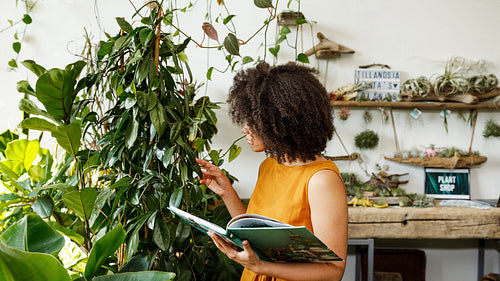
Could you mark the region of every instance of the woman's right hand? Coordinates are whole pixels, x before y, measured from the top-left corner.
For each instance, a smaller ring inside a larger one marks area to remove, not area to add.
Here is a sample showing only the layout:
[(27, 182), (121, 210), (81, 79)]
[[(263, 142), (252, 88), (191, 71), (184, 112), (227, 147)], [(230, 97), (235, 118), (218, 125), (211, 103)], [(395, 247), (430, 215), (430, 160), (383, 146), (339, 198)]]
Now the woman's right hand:
[(201, 171), (202, 169), (202, 178), (200, 179), (200, 183), (205, 185), (215, 193), (223, 198), (228, 191), (232, 190), (232, 186), (227, 176), (223, 173), (221, 169), (215, 165), (209, 162), (202, 159), (197, 158), (196, 162), (202, 166)]

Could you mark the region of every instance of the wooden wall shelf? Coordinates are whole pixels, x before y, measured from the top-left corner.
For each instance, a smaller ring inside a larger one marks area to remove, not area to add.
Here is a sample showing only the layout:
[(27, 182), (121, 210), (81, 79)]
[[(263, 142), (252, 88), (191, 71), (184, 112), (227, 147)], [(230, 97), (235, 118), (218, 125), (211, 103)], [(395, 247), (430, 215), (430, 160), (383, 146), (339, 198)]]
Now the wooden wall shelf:
[(469, 104), (453, 102), (408, 102), (404, 101), (398, 102), (374, 101), (330, 101), (330, 104), (335, 107), (384, 107), (396, 109), (411, 109), (415, 108), (433, 110), (453, 109), (456, 110), (475, 110), (473, 109), (500, 111), (500, 104), (490, 103), (486, 103)]

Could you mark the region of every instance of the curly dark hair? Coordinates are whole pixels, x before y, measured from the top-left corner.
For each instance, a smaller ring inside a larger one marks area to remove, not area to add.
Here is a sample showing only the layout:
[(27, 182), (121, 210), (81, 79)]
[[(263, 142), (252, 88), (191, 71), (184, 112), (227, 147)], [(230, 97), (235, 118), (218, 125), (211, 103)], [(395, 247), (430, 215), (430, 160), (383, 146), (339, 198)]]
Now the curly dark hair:
[(278, 162), (301, 160), (302, 161), (314, 160), (316, 156), (324, 151), (327, 143), (332, 137), (334, 128), (333, 123), (332, 109), (330, 105), (326, 90), (312, 73), (312, 69), (291, 63), (277, 66), (271, 68), (266, 62), (260, 62), (256, 67), (240, 71), (235, 75), (228, 99), (230, 108), (229, 112), (233, 122), (240, 125), (247, 124), (253, 132), (261, 138), (268, 156), (276, 157)]

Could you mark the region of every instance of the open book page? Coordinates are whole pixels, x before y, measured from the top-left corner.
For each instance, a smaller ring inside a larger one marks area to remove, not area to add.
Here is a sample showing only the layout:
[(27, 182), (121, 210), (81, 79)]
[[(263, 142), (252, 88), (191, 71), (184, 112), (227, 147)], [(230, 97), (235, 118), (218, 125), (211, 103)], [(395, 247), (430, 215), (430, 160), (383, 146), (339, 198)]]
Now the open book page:
[(235, 217), (228, 222), (227, 228), (242, 228), (263, 227), (293, 227), (290, 225), (261, 215), (253, 214), (242, 214)]

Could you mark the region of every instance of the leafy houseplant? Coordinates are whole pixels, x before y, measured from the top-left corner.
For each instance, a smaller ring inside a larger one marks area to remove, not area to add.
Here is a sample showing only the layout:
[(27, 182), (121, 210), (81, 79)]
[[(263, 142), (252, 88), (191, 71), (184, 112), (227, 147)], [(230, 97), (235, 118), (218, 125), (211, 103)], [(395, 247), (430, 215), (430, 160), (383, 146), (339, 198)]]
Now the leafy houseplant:
[[(116, 19), (122, 30), (119, 34), (100, 44), (95, 61), (78, 61), (60, 69), (55, 68), (48, 70), (32, 61), (24, 61), (23, 65), (39, 76), (34, 88), (26, 80), (18, 83), (18, 89), (29, 97), (21, 100), (19, 106), (22, 111), (32, 115), (19, 125), (23, 130), (35, 130), (50, 134), (66, 152), (60, 164), (52, 171), (52, 156), (43, 149), (40, 153), (38, 142), (25, 140), (15, 146), (15, 137), (7, 134), (4, 165), (0, 165), (3, 183), (10, 183), (12, 193), (0, 197), (2, 208), (2, 225), (7, 228), (0, 236), (1, 263), (8, 281), (22, 273), (22, 266), (38, 258), (49, 267), (34, 269), (30, 280), (44, 280), (44, 270), (53, 270), (53, 280), (71, 280), (65, 270), (53, 258), (62, 247), (60, 233), (68, 237), (88, 255), (84, 269), (71, 278), (86, 280), (169, 280), (175, 275), (161, 271), (175, 272), (178, 280), (234, 279), (241, 269), (235, 266), (210, 243), (210, 239), (171, 215), (166, 208), (170, 204), (223, 224), (229, 217), (224, 208), (209, 209), (210, 203), (215, 196), (196, 180), (201, 171), (195, 160), (204, 151), (216, 165), (222, 164), (227, 152), (230, 160), (236, 158), (240, 150), (234, 143), (226, 153), (210, 149), (210, 141), (217, 131), (215, 110), (219, 106), (205, 97), (196, 98), (198, 87), (193, 81), (183, 52), (190, 41), (189, 37), (176, 44), (171, 34), (162, 32), (160, 25), (170, 23), (173, 11), (163, 11), (158, 4), (148, 16), (141, 19), (142, 26), (135, 28), (121, 18)], [(43, 247), (30, 247), (35, 232), (29, 230), (40, 228), (56, 243), (47, 249)], [(25, 149), (25, 154), (10, 153), (17, 145)], [(27, 245), (18, 242), (14, 237), (26, 237)], [(31, 163), (39, 153), (41, 158), (37, 166)], [(87, 74), (80, 78), (85, 69)], [(47, 218), (50, 224), (40, 218)]]

